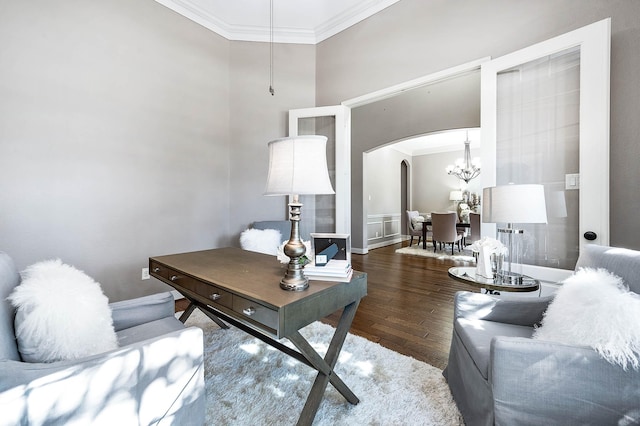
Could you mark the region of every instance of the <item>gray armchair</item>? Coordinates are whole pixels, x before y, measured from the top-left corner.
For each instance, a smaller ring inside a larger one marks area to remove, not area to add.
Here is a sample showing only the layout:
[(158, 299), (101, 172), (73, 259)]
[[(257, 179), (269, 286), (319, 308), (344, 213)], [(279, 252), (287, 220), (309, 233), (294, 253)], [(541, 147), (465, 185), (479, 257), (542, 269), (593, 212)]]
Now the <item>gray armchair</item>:
[[(196, 327), (185, 328), (174, 316), (174, 301), (170, 292), (110, 304), (112, 316), (119, 343), (119, 349), (78, 360), (48, 363), (22, 363), (16, 343), (14, 329), (14, 309), (6, 298), (20, 282), (20, 277), (10, 257), (0, 251), (0, 414), (0, 424), (44, 425), (75, 424), (184, 424), (195, 425), (204, 423), (205, 404), (202, 330)], [(73, 315), (73, 302), (69, 301), (69, 315)]]
[[(625, 370), (602, 359), (592, 348), (532, 339), (533, 325), (539, 323), (552, 297), (538, 298), (501, 299), (488, 295), (460, 291), (455, 297), (454, 328), (448, 364), (443, 373), (467, 425), (581, 425), (640, 424), (640, 371), (629, 369)], [(640, 293), (640, 252), (593, 245), (588, 245), (581, 254), (576, 267), (604, 268), (621, 277), (633, 292)]]

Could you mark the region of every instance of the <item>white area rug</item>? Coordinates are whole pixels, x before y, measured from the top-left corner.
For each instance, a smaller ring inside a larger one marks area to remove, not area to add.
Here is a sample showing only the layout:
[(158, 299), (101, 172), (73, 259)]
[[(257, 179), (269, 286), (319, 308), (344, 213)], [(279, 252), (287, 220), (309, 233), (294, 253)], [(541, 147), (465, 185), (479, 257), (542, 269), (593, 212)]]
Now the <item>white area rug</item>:
[[(205, 378), (207, 393), (207, 425), (294, 425), (298, 419), (316, 375), (316, 371), (245, 333), (233, 327), (227, 330), (221, 329), (196, 309), (186, 324), (202, 327), (205, 333)], [(464, 425), (440, 370), (430, 365), (402, 355), (360, 337), (348, 334), (335, 371), (360, 399), (360, 404), (351, 405), (329, 383), (313, 425)], [(302, 329), (301, 333), (322, 356), (325, 352), (334, 330), (331, 326), (317, 322)], [(283, 343), (290, 343), (284, 338)]]
[(442, 251), (433, 252), (433, 245), (429, 246), (425, 249), (422, 249), (422, 245), (417, 246), (404, 247), (396, 250), (396, 253), (403, 254), (407, 254), (426, 257), (431, 257), (439, 259), (446, 259), (458, 261), (462, 261), (475, 263), (475, 259), (470, 249), (466, 248), (459, 252), (455, 248), (454, 255), (450, 255), (450, 247), (448, 252)]

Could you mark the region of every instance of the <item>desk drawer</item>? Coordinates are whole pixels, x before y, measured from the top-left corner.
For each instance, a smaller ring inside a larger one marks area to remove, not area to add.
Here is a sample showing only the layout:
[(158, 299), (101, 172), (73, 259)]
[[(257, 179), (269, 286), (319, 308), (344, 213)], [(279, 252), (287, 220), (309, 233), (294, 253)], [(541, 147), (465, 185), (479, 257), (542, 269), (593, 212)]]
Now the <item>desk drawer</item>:
[(168, 279), (168, 277), (169, 269), (157, 263), (158, 262), (151, 261), (149, 267), (150, 265), (150, 272), (155, 274), (163, 278)]
[(232, 294), (218, 287), (208, 284), (201, 282), (197, 282), (195, 292), (213, 302), (213, 307), (216, 304), (232, 309), (233, 302), (232, 301)]
[(165, 278), (169, 281), (174, 285), (191, 291), (196, 292), (197, 281), (191, 278), (169, 268), (165, 268), (162, 272), (166, 273)]
[(234, 294), (233, 297), (233, 311), (239, 314), (243, 317), (265, 325), (274, 330), (278, 330), (278, 312), (251, 300), (245, 299)]
[(169, 268), (165, 268), (161, 270), (165, 275), (164, 277), (178, 287), (183, 288), (199, 295), (214, 303), (212, 305), (216, 304), (232, 309), (232, 294), (218, 287), (200, 281), (196, 279), (182, 274)]

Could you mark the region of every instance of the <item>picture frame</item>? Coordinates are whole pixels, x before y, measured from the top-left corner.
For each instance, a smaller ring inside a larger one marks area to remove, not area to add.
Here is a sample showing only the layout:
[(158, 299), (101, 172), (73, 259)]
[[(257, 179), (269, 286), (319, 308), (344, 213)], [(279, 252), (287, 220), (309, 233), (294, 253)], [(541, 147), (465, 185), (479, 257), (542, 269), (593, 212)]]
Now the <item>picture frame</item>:
[[(350, 234), (324, 233), (310, 233), (314, 256), (313, 263), (319, 266), (326, 264), (330, 259), (345, 260), (350, 266), (351, 262), (351, 249)], [(331, 247), (334, 243), (337, 247), (337, 250)]]

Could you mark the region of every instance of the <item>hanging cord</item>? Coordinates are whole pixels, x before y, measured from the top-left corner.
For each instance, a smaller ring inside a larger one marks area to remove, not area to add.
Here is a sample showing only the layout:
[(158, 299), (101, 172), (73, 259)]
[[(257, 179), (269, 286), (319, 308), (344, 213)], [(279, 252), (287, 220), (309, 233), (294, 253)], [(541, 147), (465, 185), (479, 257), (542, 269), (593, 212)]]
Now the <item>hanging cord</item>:
[(273, 0), (270, 0), (270, 81), (269, 92), (273, 96), (275, 92), (273, 86), (273, 43), (274, 39), (273, 34), (274, 34), (273, 21)]

